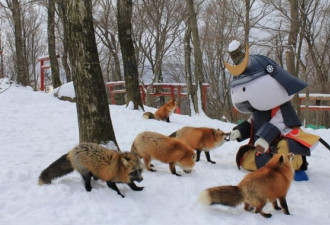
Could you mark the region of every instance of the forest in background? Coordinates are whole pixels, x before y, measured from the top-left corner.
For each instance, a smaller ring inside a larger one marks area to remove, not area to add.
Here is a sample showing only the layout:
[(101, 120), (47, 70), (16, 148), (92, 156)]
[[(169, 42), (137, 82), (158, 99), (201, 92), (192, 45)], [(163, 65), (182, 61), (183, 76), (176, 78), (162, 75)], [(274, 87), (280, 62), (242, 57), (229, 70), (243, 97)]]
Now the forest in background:
[[(230, 41), (237, 40), (243, 43), (249, 43), (251, 54), (263, 54), (273, 59), (292, 74), (307, 82), (309, 86), (305, 93), (317, 93), (330, 94), (329, 72), (330, 66), (330, 2), (320, 0), (207, 0), (193, 1), (169, 0), (165, 1), (151, 0), (133, 0), (132, 14), (133, 38), (140, 82), (175, 83), (186, 83), (189, 78), (195, 78), (194, 38), (191, 29), (188, 3), (192, 1), (197, 18), (199, 37), (199, 44), (202, 55), (202, 74), (203, 82), (211, 84), (207, 92), (207, 116), (220, 119), (224, 116), (235, 123), (245, 115), (235, 115), (230, 99), (229, 86), (232, 77), (225, 72), (224, 61), (231, 61), (228, 51)], [(56, 86), (72, 80), (71, 67), (68, 58), (68, 41), (62, 29), (66, 19), (63, 15), (61, 0), (0, 0), (0, 77), (7, 77), (20, 84), (31, 86), (38, 91), (40, 87), (40, 66), (38, 59), (49, 54), (49, 43), (53, 44), (57, 54), (61, 56), (59, 60), (59, 80), (54, 80), (49, 69), (46, 75), (46, 84)], [(124, 80), (121, 52), (118, 38), (117, 1), (107, 0), (93, 0), (93, 19), (98, 51), (104, 82)], [(297, 113), (308, 123), (330, 127), (329, 112), (305, 112)], [(190, 114), (187, 99), (181, 99), (181, 113)], [(157, 99), (147, 104), (156, 107), (159, 103)], [(49, 32), (50, 22), (53, 22), (53, 31)], [(294, 105), (299, 112), (297, 98)], [(124, 99), (118, 99), (119, 103), (124, 104)], [(50, 2), (54, 2), (54, 8), (50, 7)], [(16, 57), (19, 50), (22, 57)], [(54, 43), (48, 42), (55, 39)], [(17, 32), (19, 26), (21, 31)]]

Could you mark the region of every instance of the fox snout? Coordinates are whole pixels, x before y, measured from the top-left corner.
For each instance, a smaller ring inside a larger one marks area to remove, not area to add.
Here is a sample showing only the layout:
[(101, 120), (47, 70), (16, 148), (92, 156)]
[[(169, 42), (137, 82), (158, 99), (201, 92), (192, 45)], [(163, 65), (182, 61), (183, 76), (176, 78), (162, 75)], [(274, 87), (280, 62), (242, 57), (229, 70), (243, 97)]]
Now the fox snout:
[(136, 174), (138, 173), (134, 174), (131, 174), (130, 179), (131, 181), (135, 181), (140, 182), (144, 179), (143, 178), (141, 174)]
[(133, 180), (139, 182), (143, 181), (143, 177), (141, 176)]
[(225, 136), (224, 140), (226, 141), (230, 141), (230, 134), (232, 133), (229, 132), (224, 134)]

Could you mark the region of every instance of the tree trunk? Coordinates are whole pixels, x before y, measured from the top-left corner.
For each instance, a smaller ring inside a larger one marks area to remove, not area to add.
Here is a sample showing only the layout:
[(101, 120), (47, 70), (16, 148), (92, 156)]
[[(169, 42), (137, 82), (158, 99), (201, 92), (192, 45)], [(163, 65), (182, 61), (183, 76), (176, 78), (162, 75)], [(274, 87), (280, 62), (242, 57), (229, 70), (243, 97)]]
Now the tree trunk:
[[(197, 106), (196, 99), (196, 89), (193, 85), (192, 77), (191, 64), (191, 55), (192, 49), (190, 45), (191, 35), (191, 30), (190, 23), (188, 22), (184, 37), (184, 47), (185, 67), (185, 74), (187, 90), (188, 97), (189, 101), (190, 115), (195, 114), (196, 110), (198, 109), (194, 107)], [(194, 112), (191, 111), (194, 110)]]
[(15, 39), (16, 53), (16, 58), (17, 78), (17, 82), (22, 85), (27, 86), (29, 85), (29, 76), (25, 57), (24, 56), (24, 46), (22, 32), (22, 26), (21, 15), (20, 4), (18, 0), (13, 0), (10, 9), (12, 13), (13, 20), (14, 26)]
[[(202, 99), (202, 87), (204, 78), (203, 75), (203, 69), (202, 54), (200, 44), (199, 34), (198, 29), (197, 22), (196, 13), (194, 9), (194, 4), (193, 0), (186, 0), (187, 5), (188, 7), (188, 11), (189, 17), (192, 36), (192, 40), (194, 49), (194, 57), (195, 65), (194, 69), (196, 86), (197, 87), (199, 88), (200, 95), (197, 99), (203, 100)], [(197, 108), (195, 104), (194, 108), (197, 109), (196, 112), (197, 113), (201, 112), (202, 109), (198, 106), (201, 106), (201, 101), (199, 105), (197, 100)]]
[[(71, 70), (68, 61), (68, 37), (65, 35), (63, 35), (63, 41), (62, 39), (63, 48), (63, 52), (61, 57), (61, 61), (66, 75), (66, 82), (71, 82), (72, 80)], [(59, 16), (64, 28), (66, 23), (67, 18), (64, 17), (64, 2), (62, 1), (56, 1), (56, 2), (58, 6)]]
[(2, 46), (1, 31), (1, 26), (0, 29), (0, 78), (4, 78), (4, 74), (3, 59), (3, 50)]
[(61, 86), (61, 84), (59, 72), (59, 65), (57, 59), (56, 53), (55, 32), (55, 0), (48, 0), (48, 49), (50, 62), (51, 68), (51, 72), (53, 87), (56, 88), (60, 86)]
[[(288, 72), (292, 74), (293, 76), (298, 77), (298, 69), (296, 68), (295, 59), (295, 50), (296, 52), (298, 34), (300, 25), (298, 11), (299, 9), (298, 4), (298, 0), (290, 0), (290, 11), (291, 19), (290, 30), (288, 40), (288, 45), (290, 46), (290, 50), (286, 52), (286, 60), (287, 68)], [(300, 103), (298, 94), (296, 94), (293, 99), (293, 105), (296, 111), (298, 116), (301, 117)]]
[(114, 79), (116, 81), (121, 81), (122, 79), (121, 71), (120, 66), (120, 60), (118, 54), (119, 54), (116, 47), (117, 44), (115, 36), (112, 34), (110, 34), (111, 41), (110, 45), (111, 43), (113, 46), (110, 50), (110, 51), (112, 54), (114, 61), (114, 70), (115, 68)]
[(250, 2), (250, 0), (245, 0), (245, 15), (244, 32), (244, 44), (249, 43), (249, 39), (250, 23), (250, 11), (252, 6)]
[(132, 26), (131, 22), (132, 14), (132, 0), (117, 0), (118, 19), (117, 17), (118, 25), (118, 33), (121, 49), (123, 61), (125, 81), (127, 97), (127, 105), (131, 100), (134, 105), (134, 109), (138, 109), (140, 107), (144, 109), (141, 98), (139, 87), (138, 75), (137, 64), (136, 60), (135, 51), (132, 39)]
[(64, 7), (64, 15), (67, 19), (65, 26), (65, 34), (68, 39), (68, 47), (75, 91), (76, 96), (80, 143), (81, 142), (108, 143), (110, 141), (114, 142), (117, 148), (119, 149), (115, 136), (110, 115), (106, 92), (98, 55), (94, 31), (92, 13), (92, 4), (91, 0), (65, 0)]
[[(120, 65), (120, 60), (118, 51), (116, 47), (117, 46), (117, 42), (114, 34), (107, 32), (106, 31), (106, 35), (109, 35), (110, 37), (111, 42), (109, 42), (109, 48), (110, 52), (113, 57), (114, 63), (114, 67), (113, 80), (116, 81), (121, 81), (122, 79), (122, 75)], [(125, 99), (123, 94), (121, 94), (116, 96), (115, 95), (116, 102), (119, 104), (125, 104)], [(114, 89), (118, 88), (118, 89), (122, 87), (115, 87)]]

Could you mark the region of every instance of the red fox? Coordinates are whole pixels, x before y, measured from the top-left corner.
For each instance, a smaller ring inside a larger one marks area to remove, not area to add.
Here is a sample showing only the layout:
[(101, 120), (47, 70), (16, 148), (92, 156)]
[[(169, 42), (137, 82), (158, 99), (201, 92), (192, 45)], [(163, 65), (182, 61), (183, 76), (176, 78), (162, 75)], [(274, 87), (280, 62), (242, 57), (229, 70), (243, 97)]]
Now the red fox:
[(171, 99), (157, 110), (154, 114), (150, 112), (145, 112), (143, 115), (144, 118), (147, 119), (153, 119), (162, 120), (167, 122), (171, 122), (169, 121), (169, 117), (174, 111), (177, 107), (177, 103), (175, 99)]
[(147, 170), (153, 172), (157, 170), (152, 169), (153, 165), (149, 165), (152, 158), (160, 161), (164, 163), (169, 163), (169, 167), (172, 174), (179, 176), (176, 172), (175, 166), (176, 164), (183, 169), (185, 173), (190, 173), (195, 164), (196, 156), (193, 149), (185, 144), (179, 140), (174, 138), (170, 138), (167, 136), (158, 133), (146, 131), (139, 134), (135, 139), (133, 143), (131, 148), (131, 152), (137, 153), (144, 161)]
[(75, 170), (81, 174), (85, 184), (86, 191), (92, 191), (91, 182), (91, 177), (98, 179), (98, 178), (106, 182), (108, 187), (114, 190), (123, 197), (115, 183), (127, 183), (130, 188), (136, 191), (140, 191), (144, 188), (135, 185), (134, 181), (141, 182), (143, 179), (141, 175), (142, 171), (142, 164), (138, 155), (129, 152), (123, 153), (108, 149), (97, 144), (93, 143), (81, 143), (75, 147), (70, 151), (62, 156), (40, 173), (39, 181), (39, 185), (46, 184), (50, 184), (53, 179), (67, 174)]
[(200, 157), (201, 151), (204, 151), (206, 157), (208, 162), (210, 162), (214, 164), (215, 162), (211, 160), (209, 152), (211, 150), (222, 145), (226, 140), (226, 138), (229, 134), (230, 133), (225, 133), (222, 131), (223, 130), (204, 127), (192, 127), (186, 126), (175, 132), (170, 135), (169, 137), (175, 137), (183, 141), (183, 142), (191, 147), (197, 151), (197, 157), (196, 161), (200, 161)]
[(244, 201), (244, 210), (251, 211), (255, 206), (255, 213), (259, 213), (266, 218), (273, 216), (269, 213), (264, 213), (262, 210), (267, 202), (272, 202), (274, 208), (277, 210), (281, 209), (277, 203), (277, 199), (279, 199), (280, 204), (283, 209), (284, 214), (290, 215), (286, 200), (286, 196), (289, 188), (294, 176), (294, 171), (290, 162), (293, 158), (293, 153), (286, 154), (288, 155), (275, 154), (265, 166), (251, 173), (247, 174), (237, 186), (220, 186), (207, 189), (200, 193), (199, 197), (199, 201), (207, 205), (214, 204), (220, 204), (234, 207)]

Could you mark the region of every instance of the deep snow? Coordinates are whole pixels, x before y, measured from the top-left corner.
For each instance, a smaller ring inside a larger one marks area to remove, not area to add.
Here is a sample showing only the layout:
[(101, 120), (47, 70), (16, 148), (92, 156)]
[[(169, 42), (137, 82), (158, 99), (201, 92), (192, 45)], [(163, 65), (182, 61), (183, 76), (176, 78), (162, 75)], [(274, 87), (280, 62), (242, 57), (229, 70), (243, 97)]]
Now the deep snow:
[[(41, 171), (63, 154), (67, 152), (78, 143), (78, 128), (75, 104), (59, 100), (52, 95), (41, 92), (33, 92), (30, 88), (20, 87), (13, 84), (10, 88), (3, 92), (8, 85), (2, 82), (0, 92), (0, 166), (1, 170), (0, 195), (0, 225), (53, 224), (67, 225), (81, 224), (138, 224), (179, 225), (204, 224), (291, 224), (328, 224), (330, 219), (330, 162), (330, 152), (320, 143), (308, 159), (310, 166), (307, 172), (311, 180), (302, 182), (293, 182), (287, 197), (288, 204), (291, 215), (286, 215), (273, 209), (269, 203), (264, 210), (273, 214), (272, 218), (266, 219), (257, 214), (244, 211), (243, 205), (233, 208), (222, 206), (204, 206), (197, 202), (198, 194), (206, 188), (219, 185), (237, 184), (247, 172), (236, 168), (235, 155), (238, 148), (242, 143), (228, 142), (210, 152), (211, 158), (217, 162), (215, 165), (206, 162), (204, 154), (201, 155), (201, 162), (197, 163), (191, 174), (184, 174), (179, 167), (176, 171), (184, 176), (180, 177), (172, 175), (165, 164), (153, 161), (158, 172), (154, 173), (147, 171), (143, 173), (144, 180), (137, 185), (146, 187), (142, 192), (132, 191), (127, 185), (119, 184), (119, 189), (126, 197), (122, 198), (102, 181), (92, 181), (93, 192), (86, 192), (80, 175), (75, 172), (56, 180), (50, 185), (38, 186), (38, 177)], [(168, 135), (184, 126), (204, 126), (216, 128), (229, 132), (235, 124), (227, 123), (201, 116), (193, 117), (175, 114), (171, 116), (171, 123), (142, 119), (142, 111), (131, 110), (123, 106), (110, 105), (110, 112), (117, 140), (122, 151), (129, 151), (132, 143), (138, 133), (148, 130)], [(318, 135), (330, 143), (330, 129), (316, 130), (304, 129)], [(157, 109), (145, 107), (146, 111), (154, 111)]]

